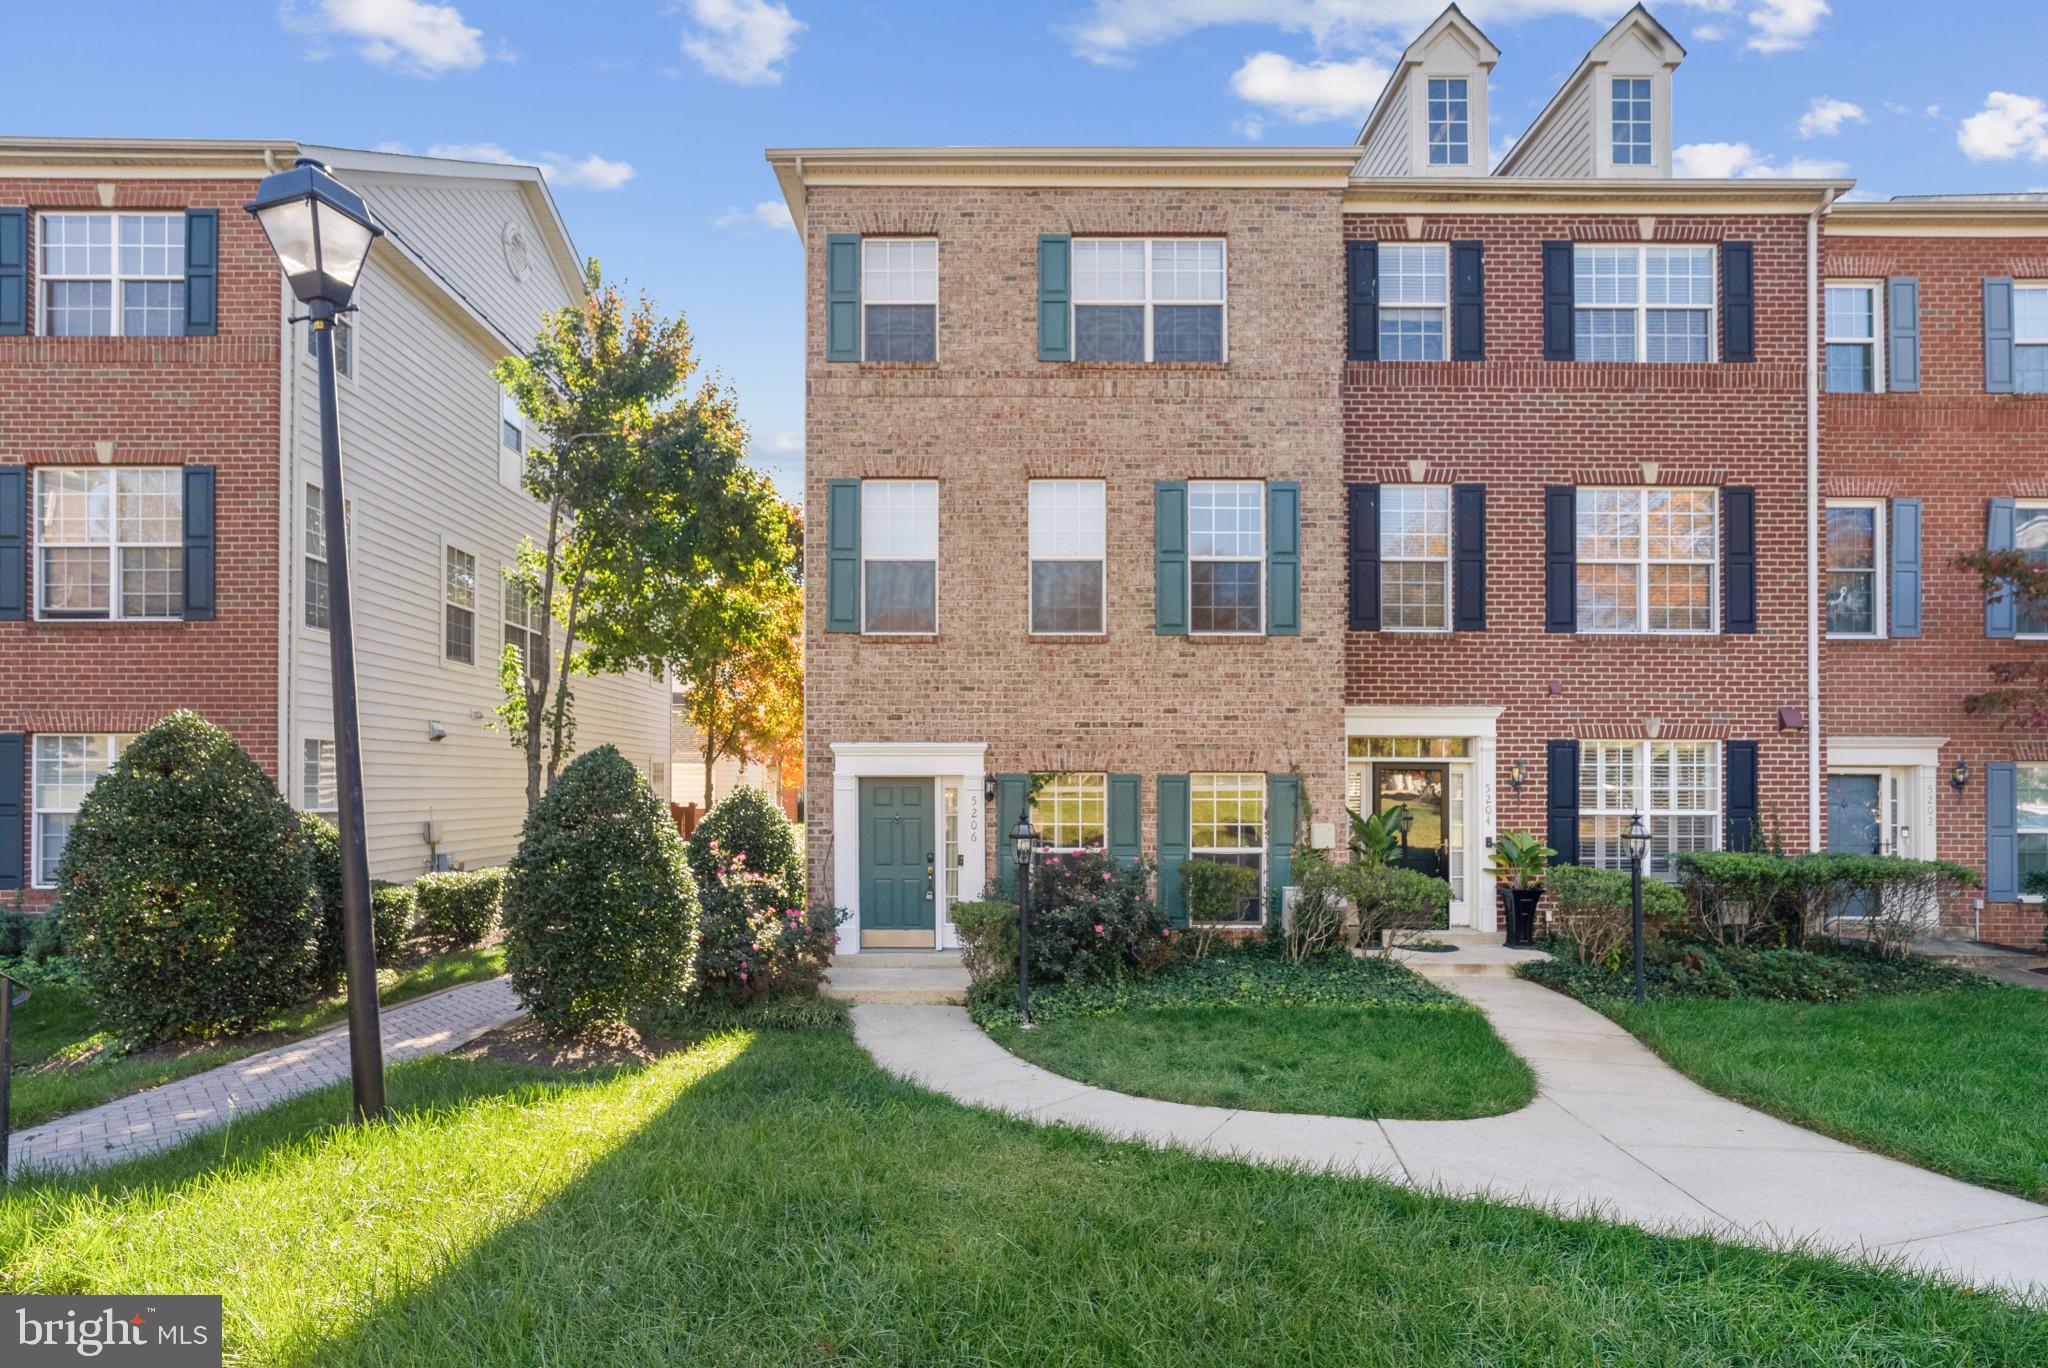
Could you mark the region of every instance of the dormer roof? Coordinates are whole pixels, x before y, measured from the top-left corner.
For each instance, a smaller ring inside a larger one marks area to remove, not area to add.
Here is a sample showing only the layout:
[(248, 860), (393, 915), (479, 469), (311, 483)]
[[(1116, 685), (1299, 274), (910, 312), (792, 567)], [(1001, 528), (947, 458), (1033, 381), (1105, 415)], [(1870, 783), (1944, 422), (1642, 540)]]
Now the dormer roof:
[[(1600, 119), (1586, 95), (1595, 71), (1617, 62), (1643, 62), (1660, 67), (1666, 80), (1687, 54), (1680, 42), (1640, 3), (1631, 8), (1598, 40), (1496, 168), (1495, 175), (1524, 174), (1534, 149), (1545, 146), (1558, 125), (1583, 117), (1592, 125)], [(1671, 142), (1668, 126), (1662, 130), (1664, 143)], [(1605, 168), (1594, 166), (1593, 175), (1601, 174)], [(1667, 165), (1660, 169), (1667, 176), (1672, 171)]]
[(1489, 72), (1502, 56), (1500, 50), (1462, 11), (1456, 3), (1452, 3), (1405, 49), (1355, 140), (1356, 146), (1365, 147), (1381, 123), (1389, 116), (1406, 78), (1445, 42), (1457, 43), (1469, 54), (1472, 64), (1482, 73)]

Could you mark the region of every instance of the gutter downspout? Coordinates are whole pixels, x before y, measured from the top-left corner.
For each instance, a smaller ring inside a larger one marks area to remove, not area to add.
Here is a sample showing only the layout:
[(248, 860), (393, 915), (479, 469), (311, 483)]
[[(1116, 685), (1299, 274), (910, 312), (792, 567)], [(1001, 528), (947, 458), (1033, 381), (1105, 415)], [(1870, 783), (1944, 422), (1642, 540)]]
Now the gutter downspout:
[(1821, 216), (1833, 200), (1834, 192), (1828, 191), (1809, 217), (1807, 240), (1807, 336), (1804, 368), (1806, 377), (1807, 595), (1807, 715), (1809, 783), (1809, 851), (1822, 850), (1822, 762), (1820, 666), (1821, 588), (1819, 557), (1821, 530), (1819, 399), (1819, 374), (1815, 363), (1819, 344), (1819, 231)]

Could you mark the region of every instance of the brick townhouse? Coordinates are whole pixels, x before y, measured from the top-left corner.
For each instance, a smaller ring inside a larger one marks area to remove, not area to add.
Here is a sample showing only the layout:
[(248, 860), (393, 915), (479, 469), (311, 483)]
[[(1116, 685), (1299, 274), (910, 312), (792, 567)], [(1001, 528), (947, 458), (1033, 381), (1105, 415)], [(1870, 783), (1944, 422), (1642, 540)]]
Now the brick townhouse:
[[(539, 619), (499, 578), (540, 511), (517, 487), (523, 430), (489, 373), (497, 358), (529, 341), (543, 311), (578, 297), (578, 259), (537, 171), (270, 142), (0, 138), (0, 906), (47, 907), (72, 814), (127, 739), (174, 709), (193, 708), (231, 732), (299, 807), (323, 811), (335, 802), (315, 382), (307, 338), (262, 231), (242, 207), (263, 175), (312, 154), (360, 189), (390, 232), (373, 254), (337, 342), (343, 453), (348, 465), (370, 856), (377, 877), (406, 878), (438, 863), (481, 864), (509, 857), (523, 808), (523, 769), (503, 737), (490, 732), (502, 643), (529, 642)], [(666, 768), (666, 690), (640, 676), (596, 681), (579, 693), (579, 737), (615, 741), (658, 774)]]
[[(854, 914), (841, 950), (951, 944), (945, 907), (1012, 877), (1002, 836), (1027, 807), (1049, 844), (1158, 860), (1162, 902), (1185, 915), (1175, 867), (1193, 854), (1261, 870), (1247, 925), (1276, 913), (1297, 836), (1339, 842), (1342, 809), (1407, 808), (1406, 860), (1453, 883), (1453, 925), (1498, 928), (1486, 853), (1502, 831), (1540, 833), (1568, 860), (1625, 868), (1619, 832), (1643, 812), (1659, 876), (1678, 852), (1750, 845), (1937, 853), (1987, 871), (1985, 894), (1944, 910), (1951, 927), (2024, 942), (2040, 938), (2040, 906), (2019, 900), (2016, 871), (2048, 860), (2048, 749), (1962, 712), (1960, 700), (2042, 624), (2026, 604), (1986, 610), (1951, 559), (1986, 542), (2048, 548), (2041, 421), (2018, 390), (2048, 387), (2048, 264), (2023, 240), (2048, 225), (2044, 203), (1843, 205), (1852, 181), (1674, 179), (1671, 86), (1684, 49), (1640, 6), (1604, 34), (1498, 166), (1487, 167), (1487, 83), (1500, 51), (1453, 6), (1407, 49), (1354, 145), (1338, 149), (811, 149), (768, 153), (807, 244), (809, 839), (815, 893)], [(1876, 394), (1832, 392), (1859, 372)]]

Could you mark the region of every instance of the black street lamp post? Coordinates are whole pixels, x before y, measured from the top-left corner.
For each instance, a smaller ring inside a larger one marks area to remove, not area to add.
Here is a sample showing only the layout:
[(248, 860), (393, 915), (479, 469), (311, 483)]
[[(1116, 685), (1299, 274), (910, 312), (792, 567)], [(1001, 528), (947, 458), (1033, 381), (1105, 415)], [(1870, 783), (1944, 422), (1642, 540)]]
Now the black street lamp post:
[(292, 170), (265, 177), (246, 209), (263, 226), (296, 298), (307, 307), (319, 380), (323, 518), (326, 547), (330, 651), (337, 776), (338, 820), (353, 1108), (358, 1121), (379, 1117), (386, 1109), (364, 818), (344, 487), (339, 445), (332, 329), (336, 314), (348, 309), (373, 240), (381, 234), (361, 197), (332, 177), (320, 163), (302, 158)]
[(1026, 809), (1010, 833), (1019, 881), (1018, 962), (1020, 1027), (1028, 1029), (1032, 1026), (1029, 1003), (1029, 933), (1033, 888), (1033, 866), (1037, 848), (1038, 836)]
[(1639, 1004), (1645, 1001), (1643, 870), (1650, 834), (1638, 812), (1631, 817), (1630, 824), (1623, 838), (1628, 850), (1631, 868), (1633, 957), (1634, 961), (1634, 1001)]

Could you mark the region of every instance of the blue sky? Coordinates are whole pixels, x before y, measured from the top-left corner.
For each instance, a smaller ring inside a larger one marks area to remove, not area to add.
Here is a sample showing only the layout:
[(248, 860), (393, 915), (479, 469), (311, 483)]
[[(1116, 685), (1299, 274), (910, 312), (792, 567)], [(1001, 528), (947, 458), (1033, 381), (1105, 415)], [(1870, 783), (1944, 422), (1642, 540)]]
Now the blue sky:
[[(1438, 0), (1052, 0), (1038, 5), (912, 0), (297, 0), (197, 5), (71, 1), (10, 7), (11, 69), (11, 131), (25, 134), (292, 138), (358, 147), (448, 148), (545, 164), (579, 249), (689, 318), (703, 361), (737, 387), (761, 459), (797, 494), (802, 424), (800, 251), (760, 152), (767, 146), (875, 144), (1347, 144), (1397, 52), (1442, 8)], [(1936, 12), (1917, 0), (1668, 0), (1651, 7), (1690, 51), (1677, 79), (1674, 115), (1682, 169), (1698, 174), (1854, 174), (1867, 194), (2048, 188), (2048, 7), (2035, 0), (1953, 0)], [(1464, 7), (1504, 51), (1493, 78), (1491, 143), (1503, 149), (1626, 4), (1608, 0), (1470, 0)]]

